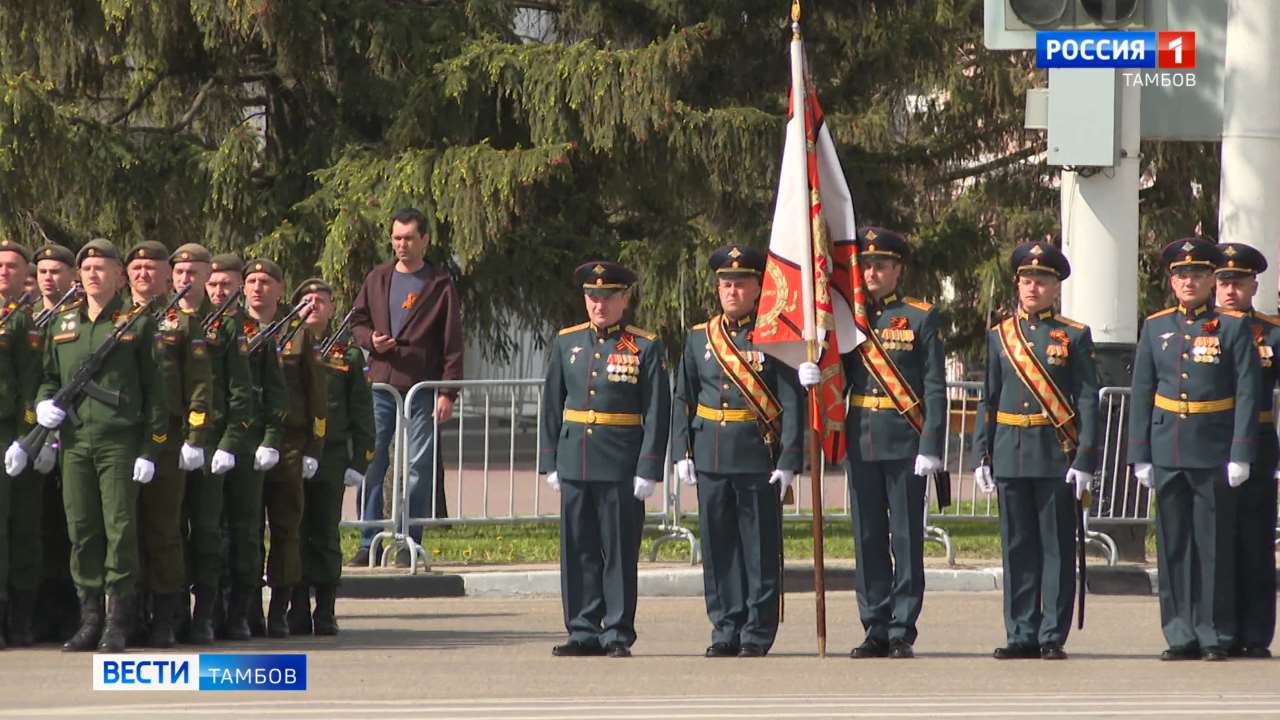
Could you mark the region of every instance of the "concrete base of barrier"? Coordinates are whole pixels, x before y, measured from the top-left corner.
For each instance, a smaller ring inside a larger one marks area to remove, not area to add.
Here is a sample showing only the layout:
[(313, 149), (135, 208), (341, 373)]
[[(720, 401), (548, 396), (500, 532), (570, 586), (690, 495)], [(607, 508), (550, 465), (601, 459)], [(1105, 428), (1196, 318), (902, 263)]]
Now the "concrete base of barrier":
[[(560, 592), (559, 570), (547, 567), (510, 570), (492, 569), (446, 569), (442, 571), (412, 575), (402, 572), (352, 572), (345, 576), (340, 592), (343, 597), (364, 598), (474, 597), (536, 597), (557, 596)], [(1089, 568), (1088, 587), (1090, 594), (1123, 595), (1153, 595), (1157, 587), (1157, 570), (1140, 566), (1098, 566)], [(642, 563), (639, 576), (639, 595), (646, 597), (699, 597), (703, 595), (702, 567), (647, 567)], [(926, 568), (926, 587), (928, 591), (969, 592), (994, 592), (1002, 589), (1003, 571), (998, 567), (970, 568), (932, 568)], [(813, 565), (790, 564), (786, 567), (784, 582), (787, 593), (811, 592), (813, 588)], [(855, 569), (844, 564), (825, 567), (825, 585), (828, 592), (851, 592), (855, 585)]]

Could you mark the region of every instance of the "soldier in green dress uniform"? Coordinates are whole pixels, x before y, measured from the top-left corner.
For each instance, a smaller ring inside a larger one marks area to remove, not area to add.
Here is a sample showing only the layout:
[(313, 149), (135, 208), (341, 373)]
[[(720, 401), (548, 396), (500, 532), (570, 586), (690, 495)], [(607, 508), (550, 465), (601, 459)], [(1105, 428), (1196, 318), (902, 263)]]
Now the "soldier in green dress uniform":
[(781, 498), (803, 465), (804, 409), (795, 370), (757, 349), (752, 340), (766, 259), (762, 252), (736, 244), (717, 249), (710, 257), (722, 313), (691, 328), (676, 377), (671, 446), (677, 479), (697, 487), (706, 608), (712, 627), (712, 642), (705, 652), (706, 657), (763, 657), (773, 645), (779, 622), (782, 585)]
[(1054, 312), (1054, 305), (1071, 270), (1067, 257), (1044, 241), (1020, 244), (1010, 256), (1019, 302), (1017, 313), (993, 327), (988, 334), (986, 385), (979, 407), (975, 445), (982, 456), (974, 478), (986, 493), (998, 488), (1004, 572), (1004, 619), (1008, 643), (993, 652), (997, 659), (1043, 658), (1056, 661), (1067, 657), (1063, 648), (1070, 629), (1076, 584), (1075, 567), (1077, 501), (1088, 488), (1097, 464), (1098, 383), (1090, 328)]
[(670, 392), (662, 343), (653, 333), (622, 322), (636, 275), (624, 266), (609, 261), (592, 261), (576, 268), (574, 282), (583, 289), (589, 321), (561, 330), (552, 345), (545, 384), (539, 471), (561, 496), (561, 574), (563, 611), (569, 641), (552, 649), (555, 656), (605, 655), (628, 658), (634, 642), (638, 560), (644, 517), (644, 502), (663, 478), (670, 417)]
[(1259, 418), (1256, 457), (1250, 468), (1249, 479), (1240, 487), (1237, 520), (1236, 601), (1238, 632), (1228, 652), (1232, 657), (1269, 658), (1269, 646), (1274, 638), (1276, 618), (1276, 563), (1277, 463), (1278, 445), (1273, 404), (1277, 375), (1277, 350), (1280, 346), (1280, 319), (1257, 311), (1253, 307), (1253, 299), (1259, 287), (1257, 276), (1267, 269), (1266, 257), (1257, 249), (1240, 243), (1219, 244), (1224, 260), (1215, 272), (1217, 302), (1220, 308), (1245, 313), (1258, 357), (1262, 382), (1259, 397)]
[(1162, 631), (1170, 647), (1161, 654), (1163, 660), (1225, 660), (1237, 636), (1235, 585), (1235, 537), (1240, 485), (1247, 480), (1256, 455), (1261, 386), (1259, 359), (1246, 318), (1239, 312), (1215, 307), (1213, 271), (1224, 262), (1220, 249), (1202, 238), (1188, 238), (1167, 244), (1161, 253), (1178, 304), (1147, 317), (1139, 338), (1133, 376), (1128, 455), (1138, 481), (1156, 492), (1156, 527)]

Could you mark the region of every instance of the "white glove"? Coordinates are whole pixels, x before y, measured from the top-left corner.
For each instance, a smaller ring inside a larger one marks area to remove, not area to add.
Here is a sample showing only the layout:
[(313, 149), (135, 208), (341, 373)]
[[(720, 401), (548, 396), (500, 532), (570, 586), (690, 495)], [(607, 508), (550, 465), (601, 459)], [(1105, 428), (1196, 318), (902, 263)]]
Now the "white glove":
[(45, 475), (49, 474), (56, 465), (57, 457), (57, 452), (52, 442), (47, 442), (38, 454), (33, 464), (33, 468), (38, 474)]
[(561, 484), (557, 472), (553, 471), (548, 474), (545, 479), (546, 482), (551, 489), (556, 492), (560, 492)]
[(318, 460), (305, 455), (302, 459), (302, 476), (304, 480), (309, 480), (315, 477), (318, 470)]
[(986, 465), (981, 465), (975, 469), (973, 475), (975, 482), (980, 490), (985, 493), (989, 494), (995, 490), (995, 485), (990, 466)]
[(1248, 479), (1250, 471), (1250, 463), (1246, 463), (1230, 461), (1227, 467), (1228, 482), (1230, 487), (1239, 487)]
[(1154, 488), (1153, 467), (1151, 463), (1144, 462), (1134, 463), (1134, 476), (1141, 485), (1148, 488)]
[(264, 446), (260, 446), (255, 450), (254, 461), (254, 471), (267, 471), (273, 468), (279, 461), (280, 455), (277, 449)]
[(153, 462), (145, 458), (137, 458), (135, 462), (132, 479), (141, 484), (146, 484), (152, 481), (155, 471), (155, 467)]
[(633, 494), (636, 499), (643, 501), (652, 495), (656, 486), (655, 481), (650, 480), (636, 476), (634, 479), (634, 485)]
[(674, 467), (676, 477), (680, 481), (689, 486), (695, 486), (697, 482), (696, 470), (693, 459), (684, 459), (677, 462)]
[(236, 464), (235, 455), (222, 449), (217, 449), (212, 457), (210, 470), (212, 475), (221, 475), (233, 469)]
[(196, 447), (184, 442), (180, 450), (180, 456), (178, 465), (180, 470), (190, 472), (202, 468), (205, 461), (205, 454), (203, 448)]
[(352, 468), (347, 468), (344, 473), (343, 477), (344, 485), (348, 487), (358, 487), (362, 482), (365, 476)]
[(788, 490), (794, 481), (795, 471), (787, 470), (775, 469), (771, 475), (769, 480), (770, 484), (780, 485), (780, 495), (785, 496)]
[(799, 381), (806, 389), (817, 385), (821, 383), (821, 371), (817, 363), (807, 362), (799, 364), (798, 371)]
[(1082, 499), (1084, 493), (1089, 489), (1092, 479), (1091, 474), (1073, 468), (1069, 468), (1065, 477), (1065, 482), (1069, 485), (1074, 485), (1075, 498), (1078, 500)]
[(943, 469), (943, 463), (941, 459), (935, 456), (930, 455), (918, 454), (915, 461), (914, 474), (917, 476), (924, 477), (937, 472)]
[(21, 448), (18, 441), (14, 441), (7, 449), (4, 457), (5, 471), (10, 478), (16, 477), (26, 468), (28, 461), (27, 453)]
[(36, 405), (36, 415), (38, 424), (49, 429), (56, 429), (65, 419), (67, 413), (50, 399), (42, 401)]

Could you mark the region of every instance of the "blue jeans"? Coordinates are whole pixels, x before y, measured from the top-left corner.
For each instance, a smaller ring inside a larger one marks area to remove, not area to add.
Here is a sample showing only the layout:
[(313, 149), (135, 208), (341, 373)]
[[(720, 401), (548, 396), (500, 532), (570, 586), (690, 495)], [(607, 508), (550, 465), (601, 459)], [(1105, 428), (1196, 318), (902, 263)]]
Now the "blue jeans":
[[(409, 457), (407, 483), (410, 517), (447, 517), (444, 487), (444, 472), (442, 452), (434, 436), (434, 421), (435, 393), (428, 391), (420, 391), (414, 395), (406, 430)], [(366, 521), (383, 519), (383, 481), (390, 463), (390, 449), (396, 421), (396, 406), (394, 398), (388, 393), (376, 390), (372, 393), (375, 424), (374, 456), (368, 468), (360, 510), (360, 519)], [(367, 549), (378, 529), (369, 528), (362, 531), (362, 547)], [(419, 526), (411, 529), (409, 535), (420, 543), (423, 529)], [(434, 487), (434, 509), (430, 502), (430, 487)], [(435, 464), (433, 481), (429, 483), (423, 480), (432, 477), (433, 459)]]

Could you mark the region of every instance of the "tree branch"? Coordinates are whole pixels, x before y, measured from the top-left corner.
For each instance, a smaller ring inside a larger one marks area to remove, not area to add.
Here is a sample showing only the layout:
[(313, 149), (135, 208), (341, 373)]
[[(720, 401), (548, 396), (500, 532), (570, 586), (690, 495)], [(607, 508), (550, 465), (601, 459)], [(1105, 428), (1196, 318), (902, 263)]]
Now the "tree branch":
[(1011, 153), (980, 164), (959, 169), (930, 179), (929, 184), (944, 184), (981, 175), (1008, 167), (1032, 156), (1046, 151), (1044, 143), (1037, 143)]
[(110, 125), (116, 125), (122, 122), (138, 109), (154, 92), (158, 88), (162, 81), (169, 76), (167, 73), (161, 73), (145, 86), (133, 100), (119, 113), (106, 122)]

